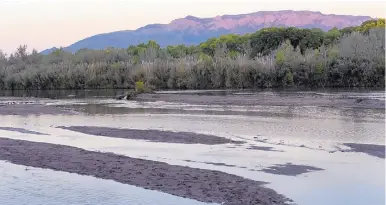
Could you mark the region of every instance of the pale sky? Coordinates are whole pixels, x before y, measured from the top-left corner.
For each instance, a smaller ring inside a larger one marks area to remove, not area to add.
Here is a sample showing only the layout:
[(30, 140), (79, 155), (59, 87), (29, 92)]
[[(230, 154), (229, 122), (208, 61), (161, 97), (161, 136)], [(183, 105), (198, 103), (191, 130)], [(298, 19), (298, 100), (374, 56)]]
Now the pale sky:
[(131, 0), (0, 0), (0, 49), (8, 53), (14, 51), (19, 44), (27, 44), (30, 49), (34, 48), (40, 51), (47, 48), (54, 47), (67, 46), (79, 40), (96, 34), (122, 30), (129, 30), (153, 23), (168, 23), (172, 20), (190, 15), (201, 17), (212, 17), (227, 14), (240, 14), (268, 10), (306, 10), (319, 11), (326, 14), (340, 14), (363, 15), (384, 18), (386, 11), (386, 5), (384, 0), (357, 1), (351, 0), (280, 0), (162, 0), (141, 0), (137, 1)]

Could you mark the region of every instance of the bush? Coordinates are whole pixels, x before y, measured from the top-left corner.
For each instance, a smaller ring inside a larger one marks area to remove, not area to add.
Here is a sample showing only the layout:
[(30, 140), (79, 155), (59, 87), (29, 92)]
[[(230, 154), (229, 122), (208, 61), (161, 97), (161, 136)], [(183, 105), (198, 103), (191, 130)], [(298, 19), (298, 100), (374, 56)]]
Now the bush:
[(145, 86), (143, 81), (137, 81), (135, 84), (135, 91), (138, 93), (144, 93), (145, 91)]
[[(306, 42), (287, 41), (270, 44), (263, 39), (270, 40), (269, 31), (262, 32), (262, 36), (253, 36), (254, 40), (248, 47), (245, 43), (238, 45), (227, 42), (225, 46), (219, 47), (210, 44), (191, 48), (184, 46), (161, 48), (153, 42), (132, 46), (128, 49), (122, 49), (110, 48), (103, 51), (84, 49), (74, 54), (59, 49), (48, 55), (42, 55), (36, 52), (26, 53), (26, 47), (20, 47), (14, 54), (6, 55), (0, 51), (0, 89), (73, 89), (116, 88), (133, 89), (138, 93), (149, 92), (153, 89), (196, 89), (253, 88), (282, 87), (286, 86), (331, 87), (369, 87), (374, 86), (381, 87), (385, 85), (385, 34), (384, 29), (371, 30), (366, 34), (354, 31), (335, 40), (333, 44), (320, 46), (316, 49), (313, 44), (305, 48)], [(253, 44), (261, 49), (261, 53), (250, 57)], [(210, 49), (206, 53), (202, 49)]]

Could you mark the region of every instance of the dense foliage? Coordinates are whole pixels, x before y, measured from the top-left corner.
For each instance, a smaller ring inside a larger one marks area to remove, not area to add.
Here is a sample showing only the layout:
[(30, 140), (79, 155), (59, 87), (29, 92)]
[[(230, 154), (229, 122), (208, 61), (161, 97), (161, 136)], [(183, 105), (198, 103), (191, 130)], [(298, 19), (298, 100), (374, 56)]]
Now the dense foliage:
[(42, 55), (35, 51), (28, 53), (26, 46), (20, 46), (15, 53), (8, 55), (0, 51), (0, 89), (74, 89), (97, 88), (134, 88), (137, 82), (144, 82), (145, 86), (157, 89), (201, 89), (224, 88), (247, 88), (296, 86), (319, 87), (329, 86), (338, 87), (362, 87), (385, 86), (385, 19), (366, 21), (360, 26), (341, 29), (333, 29), (327, 32), (317, 29), (279, 28), (268, 28), (259, 30), (255, 33), (241, 36), (232, 34), (210, 39), (197, 46), (191, 46), (179, 45), (162, 48), (154, 41), (123, 49), (107, 48), (103, 50), (95, 50), (83, 49), (75, 53), (69, 53), (59, 49), (48, 55)]

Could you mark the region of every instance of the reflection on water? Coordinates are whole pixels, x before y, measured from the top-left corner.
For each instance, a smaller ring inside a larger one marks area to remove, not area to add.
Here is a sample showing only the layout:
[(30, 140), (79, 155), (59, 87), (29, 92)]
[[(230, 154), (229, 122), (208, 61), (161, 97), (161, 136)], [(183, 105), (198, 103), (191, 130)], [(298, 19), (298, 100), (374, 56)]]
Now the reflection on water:
[(157, 205), (161, 204), (170, 205), (179, 205), (183, 204), (190, 205), (205, 205), (206, 203), (199, 202), (194, 200), (186, 199), (155, 191), (147, 190), (128, 185), (121, 184), (113, 181), (98, 179), (92, 177), (35, 168), (20, 166), (0, 161), (0, 205), (63, 205), (67, 204), (76, 205), (98, 204), (113, 205), (121, 205), (125, 204), (140, 205)]

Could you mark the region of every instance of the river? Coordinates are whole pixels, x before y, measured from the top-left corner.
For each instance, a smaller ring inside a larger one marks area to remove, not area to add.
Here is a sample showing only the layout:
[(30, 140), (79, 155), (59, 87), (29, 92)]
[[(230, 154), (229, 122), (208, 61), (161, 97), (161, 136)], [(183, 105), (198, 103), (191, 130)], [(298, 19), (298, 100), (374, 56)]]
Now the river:
[[(32, 113), (22, 114), (5, 111), (1, 114), (0, 137), (72, 146), (93, 151), (110, 152), (135, 158), (165, 162), (172, 165), (180, 165), (204, 169), (217, 170), (254, 180), (268, 182), (266, 186), (291, 199), (299, 205), (377, 205), (385, 204), (385, 162), (383, 149), (383, 157), (374, 156), (367, 150), (360, 152), (353, 152), (345, 143), (385, 145), (385, 111), (378, 104), (384, 105), (385, 91), (348, 90), (342, 91), (215, 91), (161, 92), (151, 98), (145, 97), (137, 101), (120, 101), (112, 98), (123, 91), (111, 90), (109, 91), (68, 91), (27, 93), (23, 92), (4, 92), (0, 98), (0, 105), (7, 107), (15, 105), (40, 105), (46, 107), (54, 107), (66, 110), (70, 113)], [(37, 168), (31, 168), (0, 161), (0, 204), (98, 204), (102, 201), (107, 204), (205, 204), (200, 202), (97, 178)], [(100, 136), (59, 128), (77, 126), (201, 133), (246, 142), (238, 145), (220, 144), (216, 145), (173, 143)], [(293, 173), (296, 169), (274, 172), (267, 170), (278, 165), (289, 164), (308, 166), (318, 169)], [(348, 104), (362, 98), (366, 104)], [(276, 98), (282, 102), (276, 105)], [(330, 106), (319, 106), (326, 103)], [(304, 102), (311, 99), (315, 101)]]

